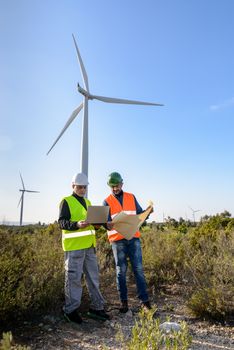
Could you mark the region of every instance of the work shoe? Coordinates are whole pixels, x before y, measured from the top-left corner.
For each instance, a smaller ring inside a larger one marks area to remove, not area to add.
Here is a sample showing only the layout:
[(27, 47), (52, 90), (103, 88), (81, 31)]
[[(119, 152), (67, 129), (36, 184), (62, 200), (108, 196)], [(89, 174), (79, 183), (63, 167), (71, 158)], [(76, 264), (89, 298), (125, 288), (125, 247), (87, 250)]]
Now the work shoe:
[(106, 321), (106, 320), (110, 320), (110, 316), (103, 310), (99, 310), (89, 309), (88, 313), (87, 314), (88, 317), (95, 319)]
[(81, 324), (83, 320), (82, 319), (80, 315), (77, 310), (72, 311), (74, 312), (68, 313), (64, 313), (64, 318), (69, 322), (78, 323), (76, 324)]
[(120, 310), (119, 308), (120, 313), (127, 313), (129, 309), (128, 308), (128, 301), (126, 300), (122, 301), (121, 300), (121, 305)]
[(141, 303), (141, 307), (144, 311), (148, 311), (152, 309), (152, 308), (149, 301), (146, 301)]

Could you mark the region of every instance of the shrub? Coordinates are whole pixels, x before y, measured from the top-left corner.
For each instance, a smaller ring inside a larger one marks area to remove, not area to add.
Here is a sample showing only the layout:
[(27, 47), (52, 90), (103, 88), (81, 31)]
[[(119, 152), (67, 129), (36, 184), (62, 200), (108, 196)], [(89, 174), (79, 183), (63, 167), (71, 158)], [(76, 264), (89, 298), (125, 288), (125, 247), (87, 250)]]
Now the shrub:
[(131, 336), (130, 340), (125, 341), (123, 334), (121, 330), (118, 336), (122, 343), (123, 349), (130, 350), (146, 350), (150, 349), (155, 350), (184, 350), (188, 349), (192, 339), (189, 335), (187, 326), (185, 322), (180, 322), (181, 330), (177, 332), (173, 331), (166, 333), (159, 328), (160, 324), (160, 320), (153, 317), (153, 311), (145, 315), (143, 312), (139, 314), (139, 319), (135, 323), (132, 329)]
[(187, 256), (185, 260), (185, 264), (187, 268), (186, 277), (188, 279), (193, 290), (188, 304), (195, 314), (199, 316), (208, 316), (214, 318), (223, 319), (234, 313), (234, 233), (226, 235), (226, 232), (220, 231), (215, 234), (214, 231), (209, 235), (203, 234), (202, 236), (201, 229), (197, 238), (196, 245), (194, 245), (194, 236), (187, 243)]
[(115, 274), (115, 265), (114, 258), (112, 250), (111, 245), (108, 240), (106, 230), (102, 228), (101, 228), (96, 232), (97, 240), (97, 245), (96, 249), (99, 268), (100, 276), (100, 287), (104, 295), (105, 295), (105, 291), (109, 290), (108, 287), (115, 285), (116, 281)]
[(29, 350), (32, 348), (24, 346), (23, 346), (16, 344), (15, 343), (13, 339), (12, 334), (11, 332), (6, 332), (8, 333), (3, 333), (1, 342), (0, 343), (0, 350), (9, 350), (13, 349), (18, 350)]
[(63, 256), (60, 239), (60, 233), (54, 226), (54, 234), (47, 233), (47, 228), (42, 228), (39, 230), (35, 230), (33, 234), (26, 234), (18, 231), (16, 235), (15, 229), (11, 231), (0, 229), (0, 240), (5, 243), (0, 247), (0, 318), (4, 321), (13, 320), (22, 314), (34, 310), (42, 310), (56, 305), (61, 298), (63, 291)]
[(227, 319), (230, 315), (234, 313), (234, 233), (233, 226), (234, 219), (222, 214), (213, 216), (202, 222), (196, 227), (189, 227), (187, 234), (178, 231), (178, 227), (162, 232), (152, 229), (143, 234), (143, 255), (145, 271), (148, 282), (152, 286), (157, 287), (161, 284), (178, 282), (182, 283), (186, 283), (188, 294), (188, 305), (197, 316), (208, 317), (219, 319)]
[(182, 254), (180, 246), (184, 235), (180, 233), (171, 231), (163, 232), (151, 230), (142, 235), (142, 244), (143, 252), (144, 268), (147, 280), (150, 285), (157, 286), (164, 283), (170, 283), (174, 282), (179, 279), (182, 261), (181, 254)]

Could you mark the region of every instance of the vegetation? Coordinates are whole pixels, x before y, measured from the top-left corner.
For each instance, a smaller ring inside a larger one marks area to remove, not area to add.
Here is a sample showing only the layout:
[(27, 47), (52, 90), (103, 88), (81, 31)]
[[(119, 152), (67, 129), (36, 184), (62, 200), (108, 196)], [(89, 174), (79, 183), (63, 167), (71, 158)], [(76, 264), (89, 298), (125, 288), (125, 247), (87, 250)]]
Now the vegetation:
[[(234, 313), (234, 219), (228, 211), (211, 217), (205, 216), (196, 224), (181, 219), (177, 221), (170, 218), (161, 224), (152, 223), (142, 228), (142, 245), (145, 271), (147, 280), (151, 289), (157, 289), (166, 284), (178, 283), (183, 284), (187, 294), (188, 306), (196, 316), (225, 320)], [(54, 309), (60, 311), (63, 301), (63, 286), (64, 282), (63, 261), (63, 252), (61, 246), (61, 233), (56, 223), (47, 226), (43, 225), (19, 227), (0, 226), (0, 320), (6, 324), (11, 324), (24, 318)], [(98, 243), (97, 253), (99, 261), (102, 287), (115, 283), (113, 255), (104, 228), (97, 231)]]
[(2, 340), (0, 342), (0, 350), (9, 350), (13, 349), (18, 350), (30, 350), (30, 347), (24, 346), (19, 345), (14, 342), (13, 337), (11, 332), (6, 332), (8, 333), (3, 333), (2, 338)]
[(234, 227), (233, 229), (234, 220), (221, 215), (217, 215), (210, 218), (195, 229), (183, 242), (183, 249), (185, 253), (185, 272), (184, 274), (192, 291), (189, 299), (188, 304), (195, 314), (199, 316), (206, 316), (224, 320), (234, 312)]
[(128, 350), (146, 350), (150, 349), (155, 350), (187, 350), (191, 344), (192, 338), (189, 334), (187, 325), (184, 321), (179, 324), (180, 329), (179, 331), (173, 330), (166, 330), (160, 327), (160, 321), (158, 318), (154, 318), (155, 309), (145, 314), (144, 311), (139, 313), (139, 317), (132, 329), (132, 333), (130, 339), (125, 339), (124, 334), (121, 327), (117, 335), (117, 339), (119, 339), (122, 345), (122, 348)]
[(163, 284), (178, 282), (185, 285), (188, 295), (188, 305), (195, 315), (199, 316), (224, 320), (234, 313), (234, 220), (229, 213), (225, 212), (211, 217), (204, 217), (199, 224), (191, 226), (191, 223), (184, 222), (186, 233), (180, 231), (181, 225), (174, 220), (166, 223), (163, 227), (151, 229), (147, 228), (143, 235), (144, 264), (147, 278), (151, 286), (158, 288)]
[(12, 227), (0, 227), (0, 241), (2, 242), (0, 250), (0, 319), (5, 322), (9, 321), (14, 322), (19, 318), (33, 312), (39, 312), (49, 308), (52, 308), (60, 302), (63, 295), (63, 254), (61, 250), (60, 234), (57, 225), (50, 225), (47, 227), (34, 229), (31, 227), (16, 228)]
[(126, 340), (121, 329), (120, 330), (118, 336), (122, 344), (123, 349), (130, 350), (146, 350), (150, 349), (155, 350), (186, 350), (189, 348), (192, 339), (188, 332), (187, 326), (185, 322), (181, 322), (180, 327), (182, 328), (178, 331), (171, 331), (167, 332), (160, 328), (160, 324), (159, 319), (156, 319), (153, 317), (154, 311), (146, 313), (143, 312), (139, 314), (139, 319), (135, 323), (134, 327), (132, 328), (132, 332), (130, 340)]

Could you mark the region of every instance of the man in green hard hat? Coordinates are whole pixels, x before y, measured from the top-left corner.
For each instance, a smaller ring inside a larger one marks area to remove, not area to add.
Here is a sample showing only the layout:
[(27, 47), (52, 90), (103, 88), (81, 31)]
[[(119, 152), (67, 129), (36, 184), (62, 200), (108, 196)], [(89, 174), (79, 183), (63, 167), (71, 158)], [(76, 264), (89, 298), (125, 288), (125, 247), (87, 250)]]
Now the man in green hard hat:
[(120, 312), (125, 313), (128, 311), (128, 293), (126, 280), (127, 264), (127, 258), (129, 258), (135, 278), (137, 289), (137, 293), (142, 307), (147, 310), (151, 308), (142, 263), (142, 255), (140, 237), (140, 231), (136, 232), (132, 239), (128, 240), (119, 232), (115, 230), (111, 221), (118, 213), (122, 211), (129, 215), (134, 215), (142, 213), (143, 210), (133, 194), (122, 191), (123, 183), (122, 176), (117, 172), (113, 172), (109, 175), (107, 184), (108, 184), (111, 190), (111, 194), (104, 200), (103, 204), (110, 207), (110, 212), (107, 225), (108, 233), (108, 239), (111, 244), (116, 266), (116, 275), (117, 287), (121, 304), (120, 308)]

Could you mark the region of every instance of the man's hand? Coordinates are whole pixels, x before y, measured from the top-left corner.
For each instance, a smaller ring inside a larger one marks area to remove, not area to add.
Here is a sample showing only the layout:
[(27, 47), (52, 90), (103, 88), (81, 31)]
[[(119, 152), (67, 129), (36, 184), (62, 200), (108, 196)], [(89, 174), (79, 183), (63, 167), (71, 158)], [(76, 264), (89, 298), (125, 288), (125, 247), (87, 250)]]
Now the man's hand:
[(153, 206), (149, 205), (151, 206), (149, 206), (143, 211), (145, 212), (151, 208), (151, 210), (150, 210), (148, 215), (149, 215), (154, 212), (154, 210)]
[(95, 224), (97, 225), (93, 225), (95, 229), (98, 229), (102, 227), (102, 225), (100, 224)]
[(86, 220), (82, 220), (78, 222), (77, 223), (77, 227), (80, 228), (84, 228), (90, 225), (89, 224)]
[(114, 223), (110, 221), (109, 222), (108, 221), (106, 225), (108, 230), (112, 230), (114, 225)]

